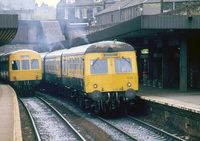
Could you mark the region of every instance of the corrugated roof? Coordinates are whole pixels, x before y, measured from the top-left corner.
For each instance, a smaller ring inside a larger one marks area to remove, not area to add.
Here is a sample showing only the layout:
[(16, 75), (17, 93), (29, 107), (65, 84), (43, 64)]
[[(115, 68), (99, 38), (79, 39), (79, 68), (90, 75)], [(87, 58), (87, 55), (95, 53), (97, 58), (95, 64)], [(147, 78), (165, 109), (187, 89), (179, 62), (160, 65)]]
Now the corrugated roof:
[(90, 34), (87, 37), (90, 43), (91, 42), (95, 42), (103, 40), (122, 38), (126, 38), (130, 37), (135, 38), (139, 38), (149, 36), (153, 36), (156, 34), (168, 34), (168, 33), (172, 34), (172, 32), (178, 33), (182, 34), (181, 33), (193, 35), (194, 32), (199, 34), (200, 28), (200, 16), (198, 15), (193, 15), (191, 20), (188, 19), (188, 15), (143, 15), (125, 22), (124, 22), (101, 31)]
[(18, 28), (18, 15), (12, 15), (4, 14), (0, 14), (0, 47), (6, 44), (7, 44), (13, 40), (17, 32)]

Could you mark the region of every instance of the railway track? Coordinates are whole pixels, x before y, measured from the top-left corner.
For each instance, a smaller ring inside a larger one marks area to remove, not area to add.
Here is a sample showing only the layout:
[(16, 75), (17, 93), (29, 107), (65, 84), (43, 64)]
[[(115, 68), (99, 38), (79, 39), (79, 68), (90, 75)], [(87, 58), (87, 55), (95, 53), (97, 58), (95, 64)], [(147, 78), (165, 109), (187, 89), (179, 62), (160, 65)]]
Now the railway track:
[(157, 128), (149, 124), (139, 120), (135, 118), (128, 115), (126, 115), (126, 116), (119, 119), (107, 119), (97, 116), (97, 118), (98, 118), (110, 126), (126, 136), (132, 140), (137, 141), (144, 140), (148, 140), (165, 141), (184, 141), (184, 140), (169, 133), (164, 131), (162, 131), (162, 129)]
[[(79, 130), (79, 132), (87, 138), (87, 140), (101, 140), (104, 135), (106, 134), (111, 137), (109, 140), (120, 140), (118, 139), (127, 140), (147, 140), (166, 141), (178, 140), (182, 141), (183, 139), (176, 137), (175, 136), (163, 131), (148, 124), (140, 121), (130, 116), (119, 117), (109, 118), (111, 119), (98, 117), (97, 116), (92, 114), (88, 114), (83, 111), (78, 110), (76, 106), (69, 105), (66, 100), (59, 98), (54, 98), (50, 96), (40, 94), (46, 100), (48, 104), (50, 103), (56, 107), (62, 114), (67, 120), (70, 116), (70, 122), (75, 123), (79, 123), (74, 127)], [(101, 129), (105, 133), (99, 133)], [(104, 140), (108, 140), (108, 137), (104, 137)], [(100, 135), (98, 139), (96, 135)], [(70, 113), (69, 109), (72, 110)], [(77, 114), (76, 117), (74, 114)], [(71, 112), (73, 111), (73, 115)], [(40, 101), (42, 100), (37, 99)]]
[(32, 115), (32, 118), (35, 123), (35, 131), (39, 133), (37, 133), (38, 137), (38, 140), (79, 140), (86, 141), (86, 139), (71, 125), (69, 121), (68, 121), (50, 104), (43, 99), (41, 98), (36, 97), (32, 98), (25, 98), (21, 99), (29, 111), (30, 115)]
[(134, 122), (139, 124), (145, 127), (145, 128), (149, 128), (148, 129), (153, 131), (162, 136), (168, 140), (172, 140), (175, 141), (173, 140), (180, 141), (185, 141), (185, 140), (174, 135), (162, 130), (162, 129), (156, 127), (152, 125), (138, 119), (129, 115), (126, 115), (127, 117), (134, 121)]
[(18, 99), (22, 104), (22, 105), (25, 109), (27, 112), (32, 124), (33, 128), (34, 131), (38, 141), (41, 141), (41, 135), (40, 137), (39, 132), (37, 128), (34, 120), (32, 115), (29, 110), (25, 105), (21, 98), (18, 98)]
[[(42, 97), (50, 103), (51, 103), (60, 110), (63, 115), (65, 115), (67, 111), (68, 118), (74, 120), (70, 122), (74, 122), (78, 123), (78, 126), (75, 127), (80, 130), (80, 132), (84, 134), (87, 138), (87, 140), (102, 140), (107, 141), (118, 140), (119, 138), (122, 140), (130, 140), (132, 141), (133, 139), (116, 130), (112, 128), (109, 129), (109, 126), (104, 123), (106, 122), (103, 122), (97, 118), (96, 117), (96, 116), (91, 113), (88, 113), (84, 111), (80, 110), (80, 108), (79, 108), (70, 102), (63, 99), (61, 100), (60, 98), (56, 98), (38, 93)], [(73, 115), (75, 114), (76, 116)]]
[(96, 117), (107, 124), (121, 133), (125, 136), (126, 136), (130, 139), (134, 141), (138, 141), (138, 139), (137, 138), (130, 135), (125, 132), (121, 129), (114, 125), (110, 122), (106, 120), (105, 119), (98, 116)]

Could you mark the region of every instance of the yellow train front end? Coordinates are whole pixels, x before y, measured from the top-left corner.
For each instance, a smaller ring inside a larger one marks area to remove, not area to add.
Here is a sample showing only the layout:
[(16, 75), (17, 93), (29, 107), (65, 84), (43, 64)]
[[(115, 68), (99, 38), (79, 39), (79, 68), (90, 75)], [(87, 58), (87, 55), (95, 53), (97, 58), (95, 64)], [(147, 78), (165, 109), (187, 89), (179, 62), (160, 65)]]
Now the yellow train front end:
[(9, 81), (15, 86), (16, 86), (21, 89), (26, 87), (27, 86), (26, 88), (31, 88), (37, 85), (41, 82), (42, 78), (42, 73), (41, 58), (39, 54), (33, 51), (25, 50), (11, 54), (9, 57)]
[(130, 104), (132, 100), (133, 101), (136, 96), (136, 92), (138, 91), (138, 74), (136, 58), (136, 52), (134, 51), (121, 51), (123, 52), (101, 53), (90, 53), (85, 55), (85, 62), (87, 62), (85, 65), (85, 79), (84, 77), (85, 83), (85, 92), (89, 94), (89, 97), (93, 99), (94, 101), (98, 102), (100, 107), (105, 110), (109, 110), (114, 109), (123, 105)]

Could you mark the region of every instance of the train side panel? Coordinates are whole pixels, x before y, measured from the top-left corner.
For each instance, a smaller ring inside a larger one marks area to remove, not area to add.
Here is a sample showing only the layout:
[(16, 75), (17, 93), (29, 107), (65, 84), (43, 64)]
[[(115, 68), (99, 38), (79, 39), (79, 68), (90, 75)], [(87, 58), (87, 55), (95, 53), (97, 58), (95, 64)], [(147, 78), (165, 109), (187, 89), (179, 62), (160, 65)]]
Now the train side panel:
[(82, 91), (84, 91), (84, 85), (83, 74), (84, 76), (83, 67), (84, 55), (68, 55), (70, 56), (65, 55), (63, 56), (62, 57), (62, 63), (63, 61), (62, 67), (63, 65), (62, 74), (62, 80), (63, 78), (62, 85), (64, 86), (76, 89)]
[(46, 81), (57, 84), (60, 82), (61, 76), (61, 70), (60, 61), (60, 57), (54, 57), (52, 58), (47, 58), (45, 61), (45, 77)]
[(57, 84), (55, 85), (59, 84), (60, 86), (61, 82), (61, 76), (62, 62), (61, 57), (62, 53), (66, 50), (60, 50), (58, 51), (57, 51), (46, 54), (44, 61), (46, 62), (42, 63), (46, 66), (44, 68), (45, 72), (45, 76), (44, 74), (45, 80), (46, 81), (50, 83)]

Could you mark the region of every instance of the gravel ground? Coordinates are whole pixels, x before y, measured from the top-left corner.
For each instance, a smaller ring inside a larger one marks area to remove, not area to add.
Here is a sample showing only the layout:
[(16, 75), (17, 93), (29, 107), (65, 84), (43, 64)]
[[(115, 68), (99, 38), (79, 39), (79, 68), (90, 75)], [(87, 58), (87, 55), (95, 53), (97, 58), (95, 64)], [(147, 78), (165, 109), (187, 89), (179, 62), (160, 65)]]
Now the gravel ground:
[(188, 135), (188, 134), (183, 131), (178, 129), (175, 127), (170, 123), (164, 121), (158, 120), (160, 119), (153, 118), (147, 115), (146, 116), (136, 117), (137, 118), (144, 121), (157, 127), (163, 129), (163, 130), (175, 135), (186, 140), (191, 141), (198, 141), (200, 140), (199, 137), (193, 136)]
[(145, 128), (142, 126), (138, 125), (138, 124), (133, 122), (132, 120), (125, 118), (121, 118), (119, 119), (110, 119), (112, 120), (107, 119), (107, 121), (108, 121), (114, 125), (121, 129), (130, 135), (138, 139), (138, 140), (145, 141), (162, 141), (163, 139), (164, 138), (160, 135), (155, 133), (156, 132), (151, 131), (146, 128)]
[[(61, 111), (60, 112), (65, 114), (67, 119), (71, 121), (72, 123), (76, 124), (76, 129), (77, 127), (80, 131), (80, 133), (85, 133), (89, 134), (88, 136), (92, 137), (90, 138), (86, 138), (89, 140), (97, 140), (108, 141), (112, 140), (119, 141), (126, 140), (126, 141), (130, 140), (129, 138), (125, 137), (125, 136), (109, 126), (108, 125), (89, 113), (86, 112), (82, 110), (74, 104), (68, 101), (64, 98), (57, 98), (44, 95), (41, 96), (46, 98), (45, 99), (51, 100), (51, 104), (52, 104), (57, 108), (58, 105), (60, 108), (59, 109), (64, 109)], [(80, 120), (76, 121), (75, 121), (76, 118), (78, 119)], [(62, 106), (62, 108), (61, 108), (60, 106)], [(77, 117), (75, 118), (73, 116)], [(57, 101), (55, 102), (52, 101)], [(57, 106), (55, 106), (56, 104)]]
[[(98, 140), (107, 141), (113, 140), (118, 141), (127, 140), (129, 139), (123, 136), (125, 135), (122, 135), (117, 131), (111, 128), (103, 122), (99, 120), (90, 114), (82, 110), (76, 105), (66, 100), (65, 98), (43, 95), (41, 96), (45, 98), (43, 99), (49, 99), (46, 101), (50, 101), (51, 104), (55, 107), (70, 121), (87, 140), (92, 141)], [(143, 117), (138, 117), (142, 120), (149, 122), (149, 123), (157, 126), (158, 127), (162, 128), (166, 131), (173, 131), (173, 133), (178, 133), (175, 131), (177, 130), (172, 127), (166, 126), (167, 123), (163, 123), (154, 119), (152, 120), (150, 117), (146, 116), (141, 116)], [(35, 138), (32, 134), (33, 131), (28, 131), (30, 130), (28, 125), (26, 124), (30, 123), (26, 120), (24, 120), (24, 118), (26, 119), (26, 117), (21, 114), (22, 122), (22, 126), (24, 130), (22, 133), (23, 133), (23, 139), (26, 140), (35, 140)], [(189, 140), (193, 141), (197, 141), (199, 140), (188, 136), (183, 133), (180, 134), (183, 135), (185, 139), (189, 138)], [(23, 113), (22, 108), (20, 108), (20, 112)], [(119, 118), (121, 118), (120, 115)]]
[(77, 138), (69, 127), (67, 126), (66, 125), (60, 117), (45, 104), (40, 100), (37, 98), (24, 98), (23, 101), (30, 111), (34, 119), (40, 135), (42, 140), (50, 141), (59, 141), (68, 140), (73, 141), (77, 140)]

